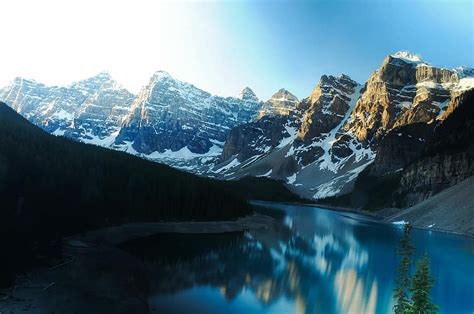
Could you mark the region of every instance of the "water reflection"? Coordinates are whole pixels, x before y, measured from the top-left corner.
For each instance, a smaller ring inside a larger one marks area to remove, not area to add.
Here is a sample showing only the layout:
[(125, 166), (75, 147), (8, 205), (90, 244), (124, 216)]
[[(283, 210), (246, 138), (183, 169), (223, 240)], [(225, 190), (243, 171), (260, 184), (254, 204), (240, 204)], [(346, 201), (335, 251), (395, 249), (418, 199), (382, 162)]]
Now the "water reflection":
[[(393, 274), (397, 261), (394, 251), (401, 231), (389, 226), (362, 220), (356, 215), (343, 215), (323, 210), (315, 210), (303, 207), (285, 206), (286, 216), (266, 230), (216, 235), (160, 235), (125, 244), (124, 248), (143, 259), (149, 267), (152, 293), (151, 304), (159, 312), (253, 313), (268, 312), (323, 313), (387, 313), (392, 307)], [(444, 284), (463, 288), (473, 288), (472, 283), (460, 282), (458, 278), (445, 279), (441, 266), (448, 261), (436, 255), (432, 259), (433, 271), (438, 280)], [(458, 254), (459, 262), (468, 264), (474, 261), (472, 254), (459, 249), (461, 241), (457, 238), (454, 243), (450, 236), (436, 234), (437, 244), (442, 245), (446, 241)], [(459, 311), (473, 309), (473, 302), (464, 300), (462, 295), (437, 300), (445, 310), (458, 306)], [(425, 250), (434, 251), (427, 243), (432, 243), (425, 233), (415, 235), (415, 244)]]

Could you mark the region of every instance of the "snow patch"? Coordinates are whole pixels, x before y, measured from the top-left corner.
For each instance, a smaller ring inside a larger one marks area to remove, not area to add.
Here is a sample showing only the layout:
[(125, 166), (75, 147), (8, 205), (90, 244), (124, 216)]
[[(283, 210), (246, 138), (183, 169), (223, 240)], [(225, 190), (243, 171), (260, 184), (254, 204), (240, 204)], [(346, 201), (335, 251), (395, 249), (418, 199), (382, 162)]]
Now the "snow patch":
[[(319, 167), (322, 170), (326, 169), (335, 173), (337, 172), (338, 168), (342, 165), (344, 160), (336, 163), (332, 161), (332, 155), (330, 151), (333, 145), (336, 141), (336, 137), (337, 133), (346, 122), (349, 118), (352, 113), (357, 102), (360, 96), (360, 91), (362, 86), (358, 84), (355, 88), (355, 92), (351, 95), (349, 103), (349, 107), (344, 117), (338, 125), (330, 131), (330, 132), (324, 139), (321, 144), (321, 148), (325, 151), (324, 152), (323, 156), (318, 159)], [(372, 152), (367, 151), (370, 156)]]
[(221, 173), (228, 170), (236, 167), (240, 165), (242, 163), (236, 158), (233, 159), (233, 160), (226, 165), (220, 168), (213, 172), (217, 173)]
[(88, 144), (91, 144), (104, 147), (110, 147), (114, 142), (120, 130), (116, 130), (116, 131), (112, 133), (108, 136), (102, 138), (96, 135), (95, 135), (90, 131), (81, 136), (81, 141)]
[(54, 113), (51, 117), (52, 118), (56, 118), (62, 120), (72, 121), (74, 119), (74, 115), (73, 114), (68, 112), (63, 109), (60, 109), (60, 110)]
[(421, 63), (423, 62), (420, 56), (415, 54), (413, 54), (407, 51), (399, 51), (391, 55), (391, 57), (403, 60), (404, 61), (410, 63)]
[(289, 136), (285, 138), (283, 138), (277, 147), (277, 148), (281, 148), (285, 146), (291, 142), (296, 138), (297, 131), (295, 127), (290, 127), (286, 125), (285, 124), (285, 128)]
[(330, 181), (322, 184), (318, 186), (318, 188), (317, 192), (313, 195), (313, 199), (320, 199), (335, 195), (341, 191), (341, 188), (337, 186), (335, 181), (332, 180)]
[(290, 184), (294, 184), (296, 180), (296, 175), (297, 177), (296, 173), (291, 176), (287, 177), (287, 183)]
[(455, 90), (460, 91), (465, 91), (474, 88), (474, 77), (467, 77), (461, 79), (455, 88)]
[(287, 153), (285, 154), (285, 158), (292, 156), (293, 156), (295, 151), (294, 146), (291, 146)]
[(398, 221), (392, 222), (392, 224), (397, 225), (406, 225), (410, 222), (408, 222), (404, 220), (400, 220), (402, 221)]
[(274, 169), (270, 169), (268, 172), (262, 175), (258, 175), (257, 177), (269, 177), (271, 174), (273, 170)]
[(172, 151), (170, 148), (161, 153), (156, 151), (148, 155), (143, 155), (150, 159), (169, 159), (186, 160), (190, 160), (195, 158), (204, 157), (213, 157), (218, 156), (222, 153), (222, 148), (214, 144), (207, 153), (201, 154), (191, 152), (187, 146), (184, 147), (177, 151)]
[(54, 132), (50, 133), (53, 135), (58, 136), (64, 136), (64, 135), (66, 131), (65, 129), (57, 128)]

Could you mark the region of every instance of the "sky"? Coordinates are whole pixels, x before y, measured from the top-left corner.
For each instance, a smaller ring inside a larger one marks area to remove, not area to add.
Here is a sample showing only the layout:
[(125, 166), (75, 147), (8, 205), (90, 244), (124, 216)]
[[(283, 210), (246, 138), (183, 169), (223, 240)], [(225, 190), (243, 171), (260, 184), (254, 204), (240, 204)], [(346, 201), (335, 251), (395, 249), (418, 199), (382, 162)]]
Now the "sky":
[(17, 75), (48, 84), (65, 85), (106, 70), (121, 84), (136, 93), (158, 69), (167, 71), (174, 77), (221, 96), (236, 96), (243, 87), (250, 86), (262, 100), (267, 99), (280, 88), (285, 88), (300, 98), (308, 96), (323, 74), (334, 75), (346, 74), (363, 84), (387, 55), (400, 50), (407, 50), (420, 55), (426, 61), (438, 66), (452, 68), (462, 65), (474, 67), (474, 1), (438, 0), (421, 1), (417, 0), (301, 1), (190, 1), (119, 0), (1, 0), (0, 37), (3, 43), (0, 54), (0, 86), (4, 86)]

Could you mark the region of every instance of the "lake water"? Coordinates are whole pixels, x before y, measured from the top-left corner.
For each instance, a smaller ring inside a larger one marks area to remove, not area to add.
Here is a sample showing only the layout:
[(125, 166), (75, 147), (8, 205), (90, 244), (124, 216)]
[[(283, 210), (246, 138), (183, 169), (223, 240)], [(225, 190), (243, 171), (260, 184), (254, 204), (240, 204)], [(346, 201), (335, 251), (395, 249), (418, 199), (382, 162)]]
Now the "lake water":
[[(268, 203), (264, 206), (283, 211), (276, 223), (267, 230), (262, 230), (215, 235), (175, 234), (159, 235), (126, 243), (125, 249), (142, 258), (150, 269), (151, 281), (149, 303), (154, 313), (380, 313), (390, 312), (393, 306), (392, 295), (398, 258), (395, 252), (403, 230), (400, 226), (379, 223), (351, 213), (343, 213), (303, 206), (294, 206)], [(432, 292), (432, 300), (439, 305), (441, 313), (474, 313), (474, 238), (465, 237), (431, 231), (413, 230), (412, 237), (418, 257), (425, 252), (429, 254), (435, 286)]]

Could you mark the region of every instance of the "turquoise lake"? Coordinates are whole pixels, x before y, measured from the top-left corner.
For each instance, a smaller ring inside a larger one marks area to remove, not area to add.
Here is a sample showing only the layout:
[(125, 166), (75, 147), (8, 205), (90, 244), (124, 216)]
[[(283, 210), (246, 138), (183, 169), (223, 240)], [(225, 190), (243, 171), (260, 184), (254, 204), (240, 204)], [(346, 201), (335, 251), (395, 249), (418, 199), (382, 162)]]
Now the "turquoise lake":
[[(164, 234), (133, 241), (125, 245), (125, 249), (144, 260), (151, 273), (151, 292), (148, 300), (152, 313), (390, 313), (393, 306), (392, 294), (394, 286), (395, 270), (398, 264), (396, 250), (403, 230), (401, 226), (381, 223), (356, 214), (332, 211), (314, 207), (264, 203), (258, 204), (279, 212), (276, 223), (265, 230), (206, 235), (188, 234)], [(435, 280), (435, 286), (432, 291), (432, 301), (440, 306), (440, 313), (474, 313), (474, 238), (432, 231), (413, 229), (412, 240), (416, 248), (416, 259), (426, 252), (430, 256), (432, 274)]]

